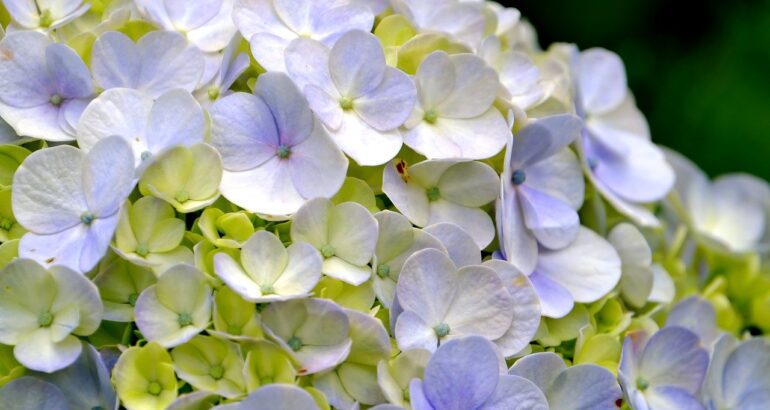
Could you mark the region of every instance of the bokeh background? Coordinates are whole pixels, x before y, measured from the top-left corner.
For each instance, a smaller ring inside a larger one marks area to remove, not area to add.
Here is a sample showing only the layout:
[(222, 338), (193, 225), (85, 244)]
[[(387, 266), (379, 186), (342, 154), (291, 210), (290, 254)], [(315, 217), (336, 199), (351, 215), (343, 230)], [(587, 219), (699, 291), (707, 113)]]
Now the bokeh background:
[(749, 172), (770, 181), (770, 0), (704, 0), (697, 2), (669, 0), (520, 0), (501, 3), (517, 8), (536, 27), (542, 47), (556, 41), (574, 42), (582, 48), (605, 47), (618, 53), (626, 63), (629, 81), (640, 108), (647, 116), (654, 140), (685, 154), (713, 176), (729, 172)]

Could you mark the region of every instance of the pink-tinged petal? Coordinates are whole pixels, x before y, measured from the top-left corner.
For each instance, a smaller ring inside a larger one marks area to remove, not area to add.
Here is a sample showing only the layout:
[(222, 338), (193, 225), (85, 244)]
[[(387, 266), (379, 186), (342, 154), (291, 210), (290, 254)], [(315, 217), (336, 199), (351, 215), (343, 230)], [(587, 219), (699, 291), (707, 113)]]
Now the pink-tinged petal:
[(355, 99), (370, 92), (383, 82), (387, 66), (383, 49), (377, 37), (368, 32), (354, 30), (348, 32), (337, 40), (329, 55), (329, 63), (331, 77), (341, 95), (351, 99)]
[(84, 155), (82, 151), (70, 146), (61, 146), (38, 151), (30, 155), (17, 170), (14, 176), (12, 201), (14, 214), (17, 221), (29, 230), (41, 234), (53, 234), (75, 226), (81, 223), (80, 215), (89, 209), (84, 193), (82, 173)]
[(255, 90), (255, 94), (262, 98), (269, 108), (273, 116), (279, 139), (279, 143), (288, 147), (292, 147), (300, 144), (311, 136), (316, 125), (314, 116), (308, 105), (307, 101), (298, 88), (286, 74), (268, 72), (259, 77)]
[(354, 105), (354, 110), (368, 124), (376, 130), (385, 131), (396, 129), (405, 123), (412, 112), (416, 102), (416, 88), (410, 77), (399, 70), (387, 66), (382, 82), (375, 88), (355, 100)]
[(32, 107), (47, 103), (52, 95), (56, 92), (55, 84), (47, 69), (46, 58), (46, 51), (50, 41), (44, 34), (32, 31), (21, 31), (8, 34), (0, 43), (0, 101), (14, 107), (25, 108)]
[(621, 261), (616, 251), (608, 241), (589, 229), (581, 227), (575, 240), (566, 247), (559, 250), (551, 250), (541, 249), (537, 268), (537, 272), (547, 277), (569, 291), (575, 301), (582, 303), (591, 303), (601, 298), (614, 289), (621, 277)]
[(578, 71), (577, 82), (579, 95), (583, 109), (590, 113), (601, 113), (611, 110), (621, 103), (627, 94), (627, 82), (625, 68), (622, 61), (616, 54), (601, 48), (594, 48), (582, 52), (578, 61)]
[(530, 229), (541, 245), (550, 249), (560, 249), (571, 243), (577, 236), (580, 226), (578, 214), (570, 205), (537, 190), (524, 185), (519, 188), (518, 193), (523, 213), (525, 225)]
[(492, 343), (482, 337), (470, 337), (463, 339), (450, 341), (440, 347), (428, 363), (423, 380), (423, 387), (426, 397), (435, 408), (453, 410), (482, 408), (483, 403), (492, 396), (497, 386), (499, 378), (498, 367), (498, 358)]
[(574, 299), (568, 290), (558, 283), (552, 280), (547, 276), (536, 271), (528, 276), (538, 295), (542, 309), (542, 315), (547, 317), (556, 318), (560, 318), (566, 316), (572, 309), (574, 305)]
[(524, 169), (554, 155), (562, 150), (579, 137), (583, 124), (577, 116), (570, 114), (560, 114), (542, 118), (527, 125), (514, 136), (510, 162), (511, 170)]
[(538, 249), (537, 240), (526, 227), (519, 200), (518, 195), (515, 189), (503, 188), (503, 198), (496, 202), (496, 215), (499, 239), (505, 259), (528, 276), (535, 268), (538, 257)]
[(298, 193), (306, 199), (320, 197), (329, 198), (338, 192), (344, 181), (348, 166), (348, 160), (334, 143), (318, 121), (316, 121), (315, 126), (309, 137), (299, 144), (292, 147), (290, 156), (286, 161), (289, 165), (292, 182)]
[(278, 134), (272, 114), (269, 108), (261, 98), (245, 93), (235, 93), (217, 101), (211, 108), (209, 112), (212, 120), (212, 145), (221, 153), (225, 170), (234, 172), (250, 170), (263, 164), (275, 156), (279, 143)]

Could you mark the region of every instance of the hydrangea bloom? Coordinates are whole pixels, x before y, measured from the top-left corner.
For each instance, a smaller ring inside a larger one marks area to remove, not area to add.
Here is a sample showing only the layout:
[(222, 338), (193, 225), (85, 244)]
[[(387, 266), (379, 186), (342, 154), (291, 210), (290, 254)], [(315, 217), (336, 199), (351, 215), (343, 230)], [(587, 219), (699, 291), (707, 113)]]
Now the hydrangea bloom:
[(330, 50), (321, 43), (303, 38), (293, 41), (286, 50), (286, 64), (288, 72), (306, 96), (312, 109), (324, 124), (340, 148), (360, 165), (380, 165), (392, 159), (401, 149), (403, 139), (398, 129), (409, 118), (416, 100), (416, 90), (410, 78), (400, 70), (387, 66), (382, 46), (374, 35), (356, 30), (343, 35)]
[(345, 0), (322, 2), (311, 0), (288, 1), (284, 0), (237, 0), (233, 18), (242, 35), (250, 42), (253, 55), (260, 65), (271, 71), (285, 71), (284, 55), (286, 49), (293, 39), (304, 37), (319, 41), (330, 47), (343, 35), (352, 30), (370, 31), (374, 21), (374, 15), (369, 7)]
[(81, 272), (86, 272), (93, 268), (105, 254), (117, 226), (120, 207), (131, 191), (134, 183), (133, 158), (128, 145), (118, 137), (108, 137), (94, 145), (88, 154), (69, 146), (61, 146), (36, 152), (25, 161), (15, 174), (13, 186), (13, 201), (14, 213), (19, 223), (30, 231), (20, 240), (19, 255), (49, 265), (64, 265)]
[(681, 155), (656, 146), (629, 90), (622, 61), (610, 51), (560, 43), (542, 49), (534, 27), (516, 10), (487, 0), (5, 0), (0, 12), (0, 409), (265, 410), (623, 409), (634, 410), (764, 408), (770, 398), (770, 349), (764, 335), (770, 333), (770, 184), (747, 174), (726, 174), (711, 180)]
[(18, 135), (53, 141), (69, 141), (75, 139), (75, 129), (81, 114), (93, 97), (94, 89), (88, 68), (75, 51), (63, 44), (53, 42), (41, 33), (22, 31), (8, 34), (0, 43), (0, 114)]
[[(267, 73), (259, 78), (255, 91), (256, 95), (236, 94), (226, 97), (214, 104), (210, 111), (212, 119), (212, 143), (222, 154), (225, 170), (220, 188), (225, 197), (252, 212), (278, 216), (295, 213), (306, 200), (319, 196), (330, 197), (342, 186), (348, 161), (327, 134), (308, 106), (307, 102), (287, 76)], [(270, 181), (266, 184), (254, 185), (258, 181)]]

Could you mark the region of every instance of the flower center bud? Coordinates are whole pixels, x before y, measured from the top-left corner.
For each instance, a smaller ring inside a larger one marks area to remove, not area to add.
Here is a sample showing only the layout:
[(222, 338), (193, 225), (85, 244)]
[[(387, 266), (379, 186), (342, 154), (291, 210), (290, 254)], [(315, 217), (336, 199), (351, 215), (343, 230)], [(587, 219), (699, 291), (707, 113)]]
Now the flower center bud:
[(141, 153), (140, 157), (142, 161), (145, 161), (149, 159), (152, 155), (152, 153), (148, 151), (145, 151)]
[(128, 296), (128, 302), (131, 306), (135, 306), (137, 300), (139, 295), (137, 293), (133, 293)]
[(272, 285), (266, 284), (267, 285), (262, 285), (260, 289), (261, 293), (265, 295), (273, 294), (275, 293), (274, 289)]
[(295, 352), (301, 349), (302, 345), (302, 343), (301, 339), (295, 336), (293, 336), (287, 341), (287, 345)]
[(50, 97), (50, 103), (56, 106), (58, 106), (63, 102), (63, 98), (58, 94), (55, 94)]
[(181, 204), (182, 204), (186, 202), (190, 199), (189, 193), (186, 191), (182, 190), (182, 191), (177, 192), (175, 196), (175, 200)]
[(228, 328), (227, 332), (232, 335), (238, 336), (242, 334), (242, 327), (237, 325), (229, 325)]
[(279, 145), (276, 152), (278, 157), (281, 159), (288, 159), (291, 153), (291, 149), (288, 146), (284, 145)]
[(389, 277), (390, 273), (390, 267), (387, 265), (382, 264), (384, 265), (379, 265), (377, 268), (377, 275), (382, 278), (386, 278)]
[(645, 379), (641, 377), (638, 377), (636, 381), (636, 385), (639, 390), (644, 391), (648, 388), (649, 388), (650, 382)]
[(47, 327), (51, 325), (52, 324), (54, 319), (53, 315), (49, 312), (45, 312), (40, 314), (38, 318), (38, 322), (39, 326), (43, 327)]
[(192, 323), (192, 318), (190, 314), (188, 313), (182, 313), (178, 315), (178, 323), (181, 327), (185, 327), (191, 325)]
[(47, 9), (43, 9), (45, 10), (41, 10), (39, 18), (39, 26), (43, 28), (45, 28), (50, 27), (53, 22), (53, 19), (51, 15), (51, 11)]
[(147, 392), (152, 395), (157, 396), (162, 392), (162, 387), (158, 382), (154, 381), (148, 385)]
[(210, 100), (215, 100), (219, 98), (220, 94), (220, 90), (217, 86), (213, 86), (208, 89), (207, 93)]
[(593, 157), (589, 157), (588, 159), (587, 157), (587, 162), (589, 169), (593, 171), (594, 170), (597, 168), (599, 164), (597, 159)]
[(511, 183), (516, 186), (518, 186), (522, 184), (526, 181), (526, 174), (524, 170), (518, 169), (519, 170), (514, 170), (511, 176)]
[(215, 380), (221, 380), (224, 375), (224, 368), (220, 365), (215, 365), (210, 368), (209, 372), (209, 376), (213, 378)]
[(448, 324), (445, 323), (441, 323), (434, 327), (434, 331), (435, 333), (438, 338), (442, 338), (448, 335), (450, 331), (450, 328)]
[(90, 212), (87, 211), (80, 215), (81, 222), (86, 225), (91, 225), (96, 217)]
[(335, 249), (332, 245), (326, 244), (321, 247), (320, 251), (323, 257), (326, 259), (333, 257), (335, 254)]
[(430, 124), (435, 124), (438, 118), (438, 115), (434, 110), (430, 110), (425, 112), (423, 120)]
[(410, 395), (409, 388), (405, 388), (407, 389), (403, 389), (402, 393), (404, 401), (406, 402), (410, 402)]
[(271, 377), (267, 376), (260, 379), (261, 386), (262, 385), (266, 385), (274, 383), (274, 379)]
[(146, 257), (149, 253), (148, 245), (143, 243), (140, 244), (139, 243), (135, 252), (138, 255), (142, 257)]
[(427, 191), (425, 191), (429, 201), (432, 202), (436, 201), (441, 198), (440, 197), (440, 191), (438, 187), (434, 187), (430, 188), (425, 190)]
[(0, 228), (4, 230), (8, 231), (13, 227), (14, 223), (14, 221), (10, 219), (2, 217), (0, 217)]
[(339, 101), (340, 106), (343, 110), (347, 111), (352, 109), (353, 107), (353, 100), (347, 97), (342, 97)]

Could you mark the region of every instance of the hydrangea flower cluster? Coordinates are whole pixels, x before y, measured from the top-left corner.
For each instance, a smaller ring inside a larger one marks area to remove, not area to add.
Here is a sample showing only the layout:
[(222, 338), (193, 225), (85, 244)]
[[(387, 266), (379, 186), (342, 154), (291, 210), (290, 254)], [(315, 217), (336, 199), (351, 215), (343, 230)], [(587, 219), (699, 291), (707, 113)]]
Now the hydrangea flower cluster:
[(451, 410), (504, 409), (764, 409), (770, 396), (770, 270), (770, 185), (750, 175), (732, 174), (712, 180), (681, 155), (653, 143), (644, 115), (636, 108), (621, 59), (612, 52), (561, 43), (541, 49), (534, 29), (516, 10), (483, 0), (3, 0), (0, 15), (0, 218), (0, 408), (12, 410), (298, 409)]

